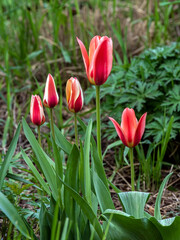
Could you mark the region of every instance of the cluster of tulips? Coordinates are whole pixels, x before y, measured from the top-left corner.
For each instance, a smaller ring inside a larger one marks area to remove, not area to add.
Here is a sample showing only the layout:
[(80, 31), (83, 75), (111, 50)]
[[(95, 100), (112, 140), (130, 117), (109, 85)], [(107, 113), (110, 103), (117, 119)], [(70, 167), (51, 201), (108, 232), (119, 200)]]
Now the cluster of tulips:
[[(106, 82), (110, 73), (112, 68), (113, 56), (113, 46), (112, 39), (105, 36), (102, 37), (98, 36), (94, 36), (90, 43), (89, 52), (89, 56), (84, 45), (81, 40), (77, 39), (78, 43), (80, 47), (83, 59), (88, 80), (90, 81), (90, 83), (96, 86), (96, 110), (97, 132), (97, 148), (100, 160), (102, 160), (101, 141), (100, 116), (100, 86)], [(124, 145), (130, 148), (131, 177), (132, 190), (135, 190), (134, 183), (133, 149), (140, 141), (143, 135), (145, 129), (146, 113), (143, 114), (139, 121), (136, 119), (135, 113), (133, 109), (126, 108), (122, 114), (121, 125), (118, 124), (113, 118), (109, 117), (109, 118), (113, 123), (119, 137)], [(83, 105), (83, 92), (80, 84), (77, 78), (72, 77), (67, 81), (66, 88), (66, 97), (69, 110), (74, 113), (75, 121), (75, 134), (76, 144), (78, 145), (77, 123), (76, 114), (78, 112), (82, 109)], [(51, 74), (49, 74), (47, 78), (44, 94), (43, 102), (44, 106), (50, 108), (51, 116), (51, 125), (52, 135), (54, 138), (54, 132), (52, 110), (59, 102), (59, 97), (56, 89), (55, 82)], [(32, 95), (31, 99), (30, 112), (30, 116), (31, 120), (34, 124), (38, 126), (39, 142), (41, 142), (40, 137), (40, 127), (45, 121), (45, 117), (40, 97), (37, 95)]]

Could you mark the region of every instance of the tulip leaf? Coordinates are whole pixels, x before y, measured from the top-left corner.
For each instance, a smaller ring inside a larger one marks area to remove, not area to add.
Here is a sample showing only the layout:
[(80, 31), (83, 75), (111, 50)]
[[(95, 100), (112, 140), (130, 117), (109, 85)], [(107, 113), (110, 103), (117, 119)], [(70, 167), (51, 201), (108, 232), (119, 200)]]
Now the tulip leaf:
[(40, 174), (37, 170), (35, 166), (33, 164), (29, 157), (27, 155), (21, 147), (21, 150), (22, 156), (24, 160), (29, 167), (32, 171), (34, 175), (41, 185), (42, 188), (46, 191), (48, 195), (51, 195), (51, 193), (49, 189), (49, 188), (46, 183), (43, 179)]
[(72, 146), (72, 144), (68, 141), (67, 140), (63, 135), (56, 125), (54, 125), (55, 135), (55, 139), (56, 143), (62, 150), (68, 154), (72, 153), (71, 152)]
[(141, 192), (131, 191), (133, 192), (122, 192), (118, 194), (124, 210), (125, 212), (134, 217), (139, 219), (144, 217), (144, 208), (146, 203), (148, 199), (150, 194), (149, 193)]
[(156, 200), (155, 205), (154, 216), (157, 220), (161, 220), (161, 216), (160, 209), (161, 200), (164, 188), (169, 179), (172, 175), (174, 173), (169, 173), (165, 178), (162, 183), (159, 189), (159, 190)]
[(28, 229), (25, 224), (24, 221), (19, 214), (16, 209), (7, 198), (1, 191), (0, 194), (0, 209), (9, 219), (13, 224), (26, 238), (31, 239)]
[(152, 217), (151, 216), (150, 221), (154, 224), (161, 234), (163, 238), (163, 240), (180, 240), (180, 216), (176, 216), (178, 217), (166, 219), (158, 221), (157, 220), (156, 218)]
[[(128, 240), (151, 240), (149, 239), (158, 240), (164, 240), (164, 239), (161, 234), (157, 228), (152, 222), (145, 218), (140, 219), (136, 219), (121, 212), (122, 211), (112, 210), (106, 210), (102, 215), (103, 218), (106, 219), (106, 224), (104, 224), (104, 227), (106, 227), (107, 223), (109, 224), (109, 230), (108, 232), (107, 239), (110, 240), (117, 240), (121, 239)], [(111, 222), (109, 223), (108, 222), (109, 220)]]
[(19, 124), (17, 128), (16, 132), (10, 145), (3, 162), (0, 170), (0, 190), (1, 190), (3, 185), (4, 179), (6, 175), (13, 155), (17, 144), (18, 138), (20, 133), (21, 125)]
[[(65, 179), (66, 184), (72, 188), (76, 191), (78, 191), (78, 181), (79, 159), (79, 153), (78, 149), (76, 145), (73, 145), (73, 147), (67, 161), (67, 165)], [(68, 217), (71, 217), (72, 212), (74, 205), (69, 192), (67, 189), (65, 189), (64, 194), (64, 201), (65, 209), (68, 215)]]
[(97, 217), (90, 206), (88, 202), (84, 199), (74, 190), (70, 187), (61, 179), (60, 179), (61, 181), (64, 185), (65, 189), (67, 189), (70, 193), (71, 195), (80, 207), (90, 222), (93, 226), (100, 238), (101, 240), (103, 235), (102, 229)]
[(109, 208), (111, 209), (115, 209), (110, 193), (106, 187), (101, 179), (100, 179), (95, 170), (93, 170), (92, 173), (93, 177), (93, 181), (96, 194), (100, 207), (102, 213), (103, 212), (107, 209)]
[(50, 163), (51, 160), (39, 145), (38, 142), (35, 137), (28, 125), (24, 118), (22, 120), (24, 132), (26, 137), (30, 143), (35, 153), (40, 165), (48, 183), (52, 191), (53, 196), (56, 200), (58, 195), (57, 192), (57, 188), (55, 182), (56, 177), (54, 168), (52, 166)]

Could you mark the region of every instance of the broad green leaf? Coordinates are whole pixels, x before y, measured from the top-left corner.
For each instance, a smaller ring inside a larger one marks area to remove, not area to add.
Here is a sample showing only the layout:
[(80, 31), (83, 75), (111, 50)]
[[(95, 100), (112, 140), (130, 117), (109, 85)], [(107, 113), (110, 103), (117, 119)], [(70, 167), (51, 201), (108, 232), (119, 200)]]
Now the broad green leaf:
[(35, 166), (34, 166), (32, 162), (22, 148), (21, 147), (21, 152), (24, 160), (31, 170), (36, 178), (39, 182), (42, 188), (46, 191), (48, 195), (51, 195), (51, 193), (48, 186), (47, 185), (47, 184), (43, 179), (40, 174), (37, 170)]
[(155, 205), (154, 216), (157, 220), (161, 220), (161, 216), (160, 209), (161, 200), (164, 188), (169, 179), (172, 175), (174, 173), (171, 173), (167, 175), (163, 181), (159, 189), (159, 190), (156, 200)]
[[(104, 217), (105, 218), (107, 223), (110, 218), (112, 218), (109, 224), (109, 229), (107, 237), (108, 240), (164, 240), (156, 227), (152, 222), (145, 218), (139, 219), (134, 219), (134, 218), (130, 216), (126, 216), (125, 214), (120, 211), (114, 210), (107, 210), (103, 213), (102, 217)], [(104, 224), (104, 228), (105, 228), (107, 224)]]
[(81, 208), (83, 212), (89, 220), (90, 222), (93, 226), (100, 238), (101, 240), (103, 235), (102, 229), (97, 217), (94, 213), (92, 209), (86, 200), (81, 197), (77, 192), (70, 187), (64, 182), (61, 179), (61, 181), (64, 185), (64, 186), (71, 194), (71, 195), (80, 207)]
[(67, 140), (63, 135), (59, 129), (58, 129), (56, 125), (54, 125), (55, 137), (56, 144), (65, 152), (68, 154), (70, 154), (72, 148), (72, 144), (68, 141)]
[(133, 192), (122, 192), (118, 194), (121, 202), (123, 206), (124, 211), (130, 215), (134, 217), (139, 219), (144, 217), (144, 208), (146, 203), (148, 199), (150, 194), (149, 193), (141, 192), (131, 191)]
[(150, 218), (150, 221), (154, 224), (161, 234), (163, 238), (163, 240), (180, 240), (180, 216), (176, 216), (178, 217), (168, 219), (164, 219), (164, 220), (157, 221), (154, 217)]
[(34, 135), (26, 122), (24, 118), (22, 120), (24, 132), (26, 137), (30, 143), (35, 153), (39, 163), (41, 167), (45, 177), (52, 191), (53, 196), (56, 200), (58, 195), (57, 191), (57, 188), (55, 182), (56, 177), (54, 168), (52, 166), (50, 163), (51, 160), (39, 145)]
[(16, 209), (6, 197), (1, 191), (0, 193), (0, 209), (9, 219), (13, 224), (23, 235), (29, 239), (31, 239), (30, 235), (29, 234), (28, 229), (25, 224), (23, 220), (19, 214)]
[(18, 139), (20, 133), (21, 125), (19, 124), (17, 128), (16, 132), (10, 145), (5, 157), (0, 170), (0, 190), (1, 190), (3, 185), (4, 179), (6, 175), (9, 168), (10, 163), (16, 147)]
[(97, 198), (100, 206), (101, 212), (103, 212), (107, 209), (115, 209), (110, 193), (107, 189), (106, 187), (102, 181), (98, 176), (95, 170), (92, 171), (93, 178), (93, 182)]

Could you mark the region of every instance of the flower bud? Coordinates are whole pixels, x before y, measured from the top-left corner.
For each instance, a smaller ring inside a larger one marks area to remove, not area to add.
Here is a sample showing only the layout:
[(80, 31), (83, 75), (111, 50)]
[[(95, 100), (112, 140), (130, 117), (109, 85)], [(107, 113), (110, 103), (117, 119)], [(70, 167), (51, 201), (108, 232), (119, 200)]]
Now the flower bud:
[(38, 126), (42, 125), (45, 121), (45, 117), (44, 113), (43, 108), (40, 97), (37, 95), (33, 95), (31, 96), (30, 111), (30, 118), (33, 124), (37, 125)]

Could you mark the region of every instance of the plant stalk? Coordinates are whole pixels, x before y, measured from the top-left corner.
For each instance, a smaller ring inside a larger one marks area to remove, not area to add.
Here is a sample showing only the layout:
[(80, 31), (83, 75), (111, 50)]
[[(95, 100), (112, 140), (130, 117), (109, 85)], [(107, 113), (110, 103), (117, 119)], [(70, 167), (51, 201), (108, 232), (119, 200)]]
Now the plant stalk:
[(102, 157), (101, 144), (101, 130), (100, 115), (100, 86), (96, 86), (96, 120), (97, 124), (96, 122), (97, 126), (97, 149), (100, 160), (102, 161)]
[(52, 136), (55, 141), (54, 127), (53, 120), (53, 115), (52, 108), (50, 108), (50, 114), (51, 122), (51, 126)]
[(42, 147), (41, 143), (41, 139), (40, 126), (38, 126), (38, 140), (40, 147)]
[(133, 155), (133, 148), (130, 148), (130, 158), (131, 172), (131, 185), (132, 191), (135, 191), (134, 178), (134, 174), (135, 176), (134, 172), (134, 168)]
[(78, 114), (74, 113), (74, 117), (75, 131), (75, 142), (78, 148), (78, 134), (77, 121), (77, 115)]

